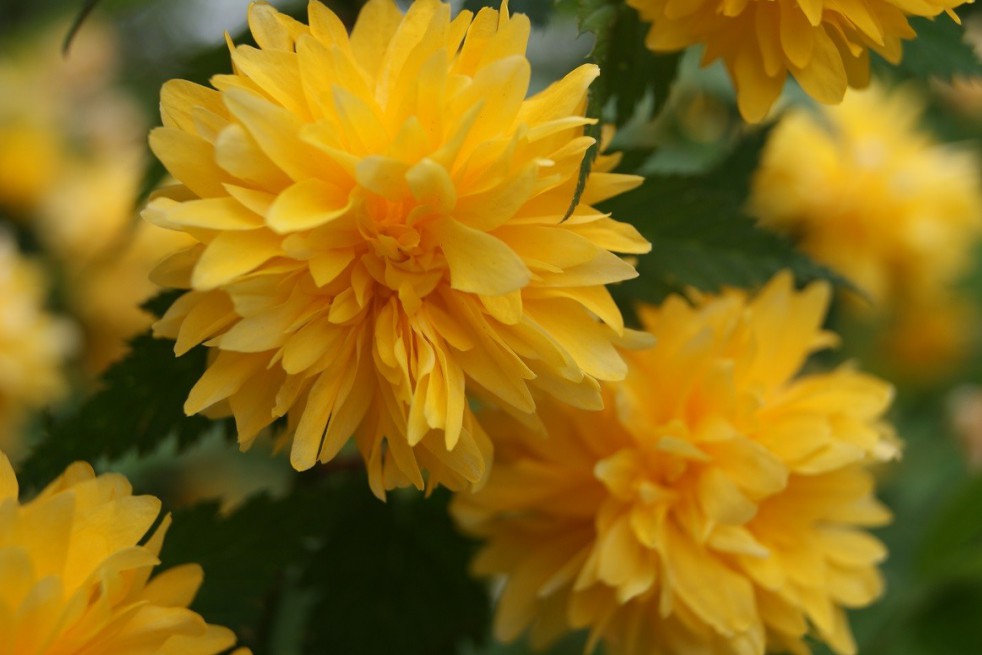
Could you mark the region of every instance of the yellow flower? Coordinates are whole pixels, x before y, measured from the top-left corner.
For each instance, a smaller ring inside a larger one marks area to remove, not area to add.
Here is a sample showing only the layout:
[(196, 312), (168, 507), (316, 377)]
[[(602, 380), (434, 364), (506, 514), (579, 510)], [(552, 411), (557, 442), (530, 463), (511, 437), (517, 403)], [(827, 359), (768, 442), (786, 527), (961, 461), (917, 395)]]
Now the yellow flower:
[(797, 238), (803, 250), (851, 279), (879, 305), (902, 305), (938, 295), (969, 265), (972, 247), (982, 228), (982, 194), (979, 165), (971, 154), (940, 145), (915, 127), (922, 105), (918, 98), (903, 89), (888, 93), (875, 87), (863, 92), (850, 92), (841, 106), (826, 108), (820, 117), (802, 109), (788, 113), (772, 134), (753, 184), (749, 210), (763, 225)]
[(116, 152), (115, 156), (71, 164), (62, 178), (53, 181), (46, 194), (35, 223), (44, 246), (59, 262), (65, 277), (66, 302), (84, 330), (83, 365), (93, 377), (126, 353), (126, 341), (149, 328), (153, 318), (139, 306), (160, 290), (149, 278), (150, 271), (165, 258), (196, 243), (190, 236), (140, 221), (135, 223), (134, 202), (138, 195), (145, 167), (140, 145), (134, 143), (130, 148)]
[(21, 258), (11, 240), (0, 234), (0, 447), (16, 459), (23, 453), (24, 445), (21, 440), (23, 423), (31, 411), (39, 409), (54, 401), (63, 393), (65, 384), (62, 368), (65, 359), (72, 349), (74, 335), (67, 323), (54, 317), (44, 309), (45, 287), (40, 270), (31, 263)]
[(201, 244), (161, 264), (156, 281), (190, 289), (156, 326), (157, 334), (176, 338), (178, 355), (202, 341), (215, 350), (210, 367), (191, 393), (185, 410), (233, 413), (244, 448), (277, 417), (288, 416), (292, 463), (299, 470), (332, 459), (354, 433), (376, 495), (398, 485), (463, 487), (483, 479), (492, 447), (468, 407), (465, 391), (533, 421), (535, 407), (529, 387), (545, 390), (568, 402), (597, 409), (601, 402), (598, 380), (622, 379), (627, 368), (612, 344), (624, 336), (622, 317), (603, 285), (636, 276), (634, 269), (610, 251), (640, 253), (650, 248), (635, 230), (598, 212), (590, 205), (638, 185), (639, 178), (607, 172), (617, 160), (604, 157), (591, 175), (580, 203), (566, 220), (581, 161), (593, 139), (583, 135), (586, 88), (599, 72), (588, 64), (526, 100), (530, 71), (525, 52), (530, 26), (527, 17), (487, 9), (450, 18), (450, 6), (433, 0), (419, 0), (403, 16), (393, 0), (369, 0), (349, 37), (338, 18), (317, 1), (309, 3), (309, 28), (260, 3), (250, 6), (249, 22), (259, 47), (233, 47), (234, 74), (213, 77), (215, 90), (176, 80), (162, 88), (163, 127), (151, 133), (151, 148), (182, 185), (158, 195), (144, 212), (147, 220), (192, 234)]
[[(117, 56), (114, 36), (106, 26), (90, 20), (79, 33), (67, 55), (61, 54), (61, 43), (68, 28), (67, 23), (59, 23), (40, 33), (8, 42), (0, 56), (0, 175), (0, 207), (13, 211), (14, 217), (29, 219), (45, 201), (47, 194), (62, 183), (72, 180), (72, 164), (105, 158), (110, 159), (122, 152), (141, 152), (140, 135), (143, 130), (139, 106), (109, 84), (115, 73)], [(88, 242), (100, 242), (90, 234)]]
[(155, 497), (134, 495), (126, 478), (115, 474), (96, 475), (86, 463), (75, 463), (31, 502), (19, 504), (17, 479), (5, 456), (0, 451), (0, 636), (0, 655), (65, 655), (97, 653), (101, 655), (214, 655), (234, 645), (235, 637), (227, 628), (209, 625), (188, 607), (202, 581), (201, 567), (192, 564), (175, 567), (150, 579), (171, 519), (166, 516), (145, 543), (140, 542), (159, 518), (160, 502)]
[(677, 51), (697, 44), (704, 45), (703, 64), (722, 59), (736, 87), (740, 112), (747, 121), (756, 122), (763, 118), (779, 95), (789, 74), (816, 100), (830, 104), (840, 103), (848, 86), (865, 87), (869, 81), (869, 49), (875, 51), (892, 63), (899, 63), (902, 55), (902, 40), (917, 36), (906, 19), (910, 16), (936, 16), (946, 11), (957, 21), (952, 9), (964, 4), (966, 0), (753, 0), (737, 2), (729, 0), (627, 0), (651, 26), (647, 39), (647, 46), (654, 51)]
[(831, 290), (822, 282), (795, 292), (790, 274), (780, 274), (752, 300), (735, 289), (690, 303), (673, 295), (659, 308), (642, 308), (641, 318), (657, 341), (652, 349), (628, 355), (630, 371), (625, 382), (609, 385), (607, 408), (596, 413), (541, 403), (549, 439), (538, 439), (504, 414), (484, 423), (496, 442), (496, 464), (485, 487), (473, 495), (458, 494), (451, 508), (462, 527), (488, 541), (473, 564), (477, 574), (506, 576), (495, 622), (496, 635), (510, 640), (530, 626), (534, 645), (571, 628), (590, 628), (592, 641), (605, 640), (608, 653), (634, 655), (701, 653), (751, 655), (770, 650), (806, 653), (805, 637), (810, 629), (840, 654), (856, 650), (842, 608), (866, 605), (879, 595), (883, 584), (875, 566), (885, 555), (884, 547), (861, 528), (886, 522), (889, 514), (872, 498), (873, 481), (865, 466), (894, 454), (890, 431), (881, 418), (893, 395), (889, 385), (845, 366), (830, 372), (795, 376), (810, 354), (835, 342), (834, 335), (820, 330)]
[(876, 325), (876, 359), (893, 379), (903, 378), (904, 383), (915, 385), (936, 383), (963, 366), (975, 343), (979, 325), (978, 308), (972, 300), (948, 293), (940, 293), (931, 298), (913, 303), (898, 310), (880, 325)]
[(125, 352), (127, 339), (149, 328), (152, 318), (138, 307), (158, 290), (148, 279), (149, 272), (163, 257), (194, 243), (190, 237), (144, 223), (135, 226), (135, 206), (145, 168), (144, 123), (137, 103), (111, 85), (116, 57), (112, 32), (97, 23), (86, 23), (67, 56), (61, 56), (60, 45), (68, 26), (64, 24), (28, 40), (0, 59), (0, 172), (0, 207), (7, 208), (33, 230), (44, 249), (55, 258), (62, 273), (66, 304), (84, 328), (83, 364), (90, 374), (96, 374)]

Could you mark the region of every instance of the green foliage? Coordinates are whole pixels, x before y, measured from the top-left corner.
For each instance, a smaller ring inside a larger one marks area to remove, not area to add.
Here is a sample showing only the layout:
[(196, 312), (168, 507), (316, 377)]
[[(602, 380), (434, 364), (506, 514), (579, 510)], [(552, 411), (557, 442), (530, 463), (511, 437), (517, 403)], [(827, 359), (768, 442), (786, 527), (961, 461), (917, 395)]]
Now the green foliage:
[(84, 22), (95, 8), (99, 4), (100, 0), (84, 0), (81, 7), (71, 25), (63, 43), (63, 50), (66, 54), (69, 51), (72, 41)]
[(926, 577), (936, 579), (974, 578), (982, 589), (982, 478), (975, 478), (965, 483), (954, 497), (942, 511), (927, 532), (927, 536), (920, 550), (918, 561), (919, 569)]
[(934, 19), (922, 18), (912, 18), (910, 22), (918, 37), (903, 44), (903, 59), (897, 68), (881, 62), (879, 69), (888, 68), (897, 75), (927, 80), (932, 77), (949, 80), (956, 75), (975, 76), (982, 75), (982, 61), (976, 55), (972, 48), (965, 40), (965, 29), (946, 16), (942, 15)]
[(470, 543), (455, 533), (445, 507), (450, 494), (442, 492), (428, 499), (413, 491), (392, 494), (384, 505), (370, 494), (364, 476), (357, 475), (343, 496), (332, 494), (336, 501), (321, 516), (330, 527), (325, 541), (310, 564), (308, 580), (312, 588), (323, 591), (313, 610), (310, 636), (305, 652), (359, 653), (366, 655), (453, 653), (461, 643), (480, 641), (486, 630), (489, 612), (487, 595), (482, 585), (463, 575), (473, 550)]
[(581, 33), (593, 33), (596, 42), (589, 58), (600, 67), (601, 75), (591, 86), (586, 115), (598, 119), (598, 123), (586, 128), (585, 133), (598, 141), (584, 156), (576, 190), (569, 209), (570, 214), (578, 203), (594, 161), (598, 153), (602, 122), (609, 121), (621, 126), (633, 117), (641, 100), (650, 92), (653, 100), (648, 118), (655, 115), (664, 107), (678, 70), (680, 53), (654, 54), (644, 45), (647, 26), (642, 23), (636, 11), (619, 0), (578, 0), (577, 15)]
[(483, 586), (464, 575), (473, 544), (455, 533), (446, 511), (447, 493), (439, 493), (428, 499), (415, 492), (392, 493), (385, 504), (370, 494), (364, 473), (334, 469), (324, 478), (311, 473), (300, 478), (303, 485), (285, 498), (258, 497), (224, 518), (212, 503), (177, 512), (161, 557), (169, 564), (198, 561), (206, 570), (206, 579), (194, 606), (207, 620), (231, 627), (257, 654), (275, 653), (269, 638), (275, 632), (270, 608), (283, 590), (288, 575), (315, 598), (304, 623), (306, 653), (357, 653), (361, 655), (428, 655), (454, 652), (461, 644), (481, 641), (488, 622), (488, 600)]
[(668, 175), (648, 177), (641, 188), (607, 203), (604, 209), (620, 219), (632, 222), (652, 243), (652, 251), (639, 259), (639, 278), (622, 284), (614, 290), (620, 301), (641, 300), (657, 302), (669, 294), (681, 292), (690, 287), (714, 292), (725, 286), (753, 287), (762, 284), (782, 268), (790, 268), (801, 283), (823, 278), (841, 285), (849, 284), (830, 270), (817, 264), (797, 249), (788, 240), (760, 228), (742, 211), (748, 195), (751, 178), (767, 136), (766, 131), (757, 131), (746, 138), (722, 164), (708, 174), (699, 176)]
[[(180, 449), (194, 443), (212, 427), (212, 422), (200, 416), (185, 417), (183, 405), (189, 391), (204, 370), (206, 352), (200, 347), (179, 358), (174, 356), (173, 342), (142, 334), (131, 341), (129, 354), (109, 369), (101, 381), (100, 389), (76, 408), (50, 422), (45, 439), (34, 450), (22, 467), (21, 479), (41, 486), (56, 476), (70, 463), (77, 460), (93, 461), (102, 458), (114, 459), (133, 451), (144, 453), (154, 451), (168, 436), (175, 435)], [(165, 294), (146, 305), (159, 313), (173, 298), (173, 294)]]

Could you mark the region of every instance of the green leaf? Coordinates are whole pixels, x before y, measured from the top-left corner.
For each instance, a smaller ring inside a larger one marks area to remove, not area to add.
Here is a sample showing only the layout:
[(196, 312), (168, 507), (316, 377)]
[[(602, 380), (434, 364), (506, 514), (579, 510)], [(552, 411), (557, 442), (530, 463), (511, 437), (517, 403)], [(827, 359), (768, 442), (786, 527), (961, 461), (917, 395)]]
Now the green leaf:
[(258, 655), (271, 628), (272, 608), (281, 574), (292, 566), (299, 566), (309, 558), (312, 548), (309, 542), (327, 529), (320, 511), (325, 500), (322, 489), (297, 491), (283, 498), (272, 499), (265, 495), (252, 498), (228, 516), (220, 516), (218, 503), (208, 502), (175, 512), (173, 524), (165, 539), (160, 559), (166, 568), (185, 563), (199, 563), (205, 571), (205, 580), (192, 606), (209, 622), (231, 628), (243, 643), (255, 648)]
[(918, 555), (918, 570), (929, 578), (948, 578), (963, 577), (971, 572), (982, 585), (982, 478), (975, 478), (968, 481), (942, 510), (927, 531)]
[[(445, 508), (450, 495), (443, 490), (427, 498), (413, 490), (395, 491), (385, 503), (372, 496), (359, 459), (351, 471), (342, 460), (297, 477), (299, 486), (283, 498), (255, 497), (225, 517), (219, 514), (217, 503), (207, 503), (176, 512), (160, 558), (166, 567), (195, 561), (205, 569), (204, 583), (192, 606), (208, 621), (229, 627), (258, 655), (280, 655), (276, 645), (284, 624), (307, 653), (356, 653), (360, 655), (430, 655), (456, 652), (461, 645), (482, 643), (490, 617), (485, 587), (468, 576), (467, 567), (474, 550), (473, 543), (456, 533)], [(284, 606), (295, 614), (284, 617)]]
[(470, 578), (466, 571), (473, 551), (473, 544), (455, 532), (445, 509), (449, 494), (442, 490), (427, 499), (414, 491), (392, 493), (384, 504), (371, 495), (363, 475), (353, 476), (354, 488), (349, 485), (343, 495), (334, 492), (317, 518), (331, 527), (326, 540), (313, 559), (306, 576), (311, 588), (323, 591), (312, 612), (306, 653), (357, 653), (361, 655), (430, 655), (456, 652), (463, 644), (481, 642), (489, 620), (488, 598), (483, 585)]
[[(133, 451), (144, 453), (154, 450), (169, 436), (176, 435), (178, 450), (196, 442), (214, 423), (200, 416), (185, 417), (183, 406), (189, 390), (205, 370), (206, 349), (200, 347), (179, 358), (174, 355), (172, 341), (156, 339), (146, 333), (131, 340), (129, 354), (109, 369), (102, 379), (100, 389), (75, 409), (51, 422), (46, 438), (37, 446), (21, 469), (21, 479), (39, 486), (55, 477), (70, 463), (77, 460), (93, 461), (102, 458), (114, 459)], [(164, 294), (147, 304), (148, 309), (160, 311), (173, 300), (173, 294)]]
[(917, 33), (916, 39), (903, 42), (903, 58), (899, 65), (894, 67), (877, 56), (877, 68), (882, 71), (891, 72), (907, 78), (927, 79), (933, 77), (948, 81), (955, 75), (974, 76), (982, 75), (982, 62), (965, 39), (964, 27), (956, 23), (947, 16), (943, 15), (933, 19), (916, 17), (910, 20), (910, 24)]
[(65, 55), (69, 52), (72, 42), (85, 21), (95, 8), (100, 0), (84, 0), (82, 7), (76, 15), (62, 44), (62, 50)]
[[(596, 142), (587, 152), (582, 163), (577, 185), (567, 216), (572, 213), (578, 203), (598, 152), (602, 121), (609, 120), (620, 127), (634, 116), (641, 101), (651, 92), (653, 99), (647, 119), (658, 113), (664, 106), (677, 73), (680, 59), (680, 53), (654, 54), (644, 45), (648, 26), (641, 21), (637, 12), (620, 1), (600, 0), (579, 0), (577, 12), (581, 34), (588, 32), (595, 34), (595, 45), (589, 59), (600, 67), (600, 76), (590, 88), (586, 116), (597, 119), (599, 123), (585, 128), (585, 134), (594, 138)], [(605, 111), (610, 106), (613, 115), (607, 116)]]
[(690, 287), (713, 292), (724, 286), (757, 287), (783, 268), (791, 269), (801, 284), (820, 278), (851, 287), (842, 277), (815, 262), (799, 251), (785, 238), (757, 227), (754, 220), (743, 212), (751, 180), (767, 135), (763, 130), (747, 137), (718, 168), (703, 176), (672, 175), (648, 177), (640, 188), (611, 201), (604, 206), (616, 219), (633, 223), (652, 244), (652, 251), (639, 259), (639, 277), (612, 289), (621, 302), (628, 305), (635, 300), (658, 302), (671, 293), (679, 293)]
[(622, 2), (613, 2), (609, 0), (581, 0), (578, 9), (580, 33), (589, 32), (595, 34), (595, 45), (590, 59), (600, 67), (601, 75), (591, 90), (591, 95), (598, 96), (599, 109), (604, 110), (611, 102), (612, 113), (610, 117), (616, 125), (621, 126), (633, 117), (642, 99), (650, 92), (654, 101), (647, 118), (658, 113), (667, 99), (678, 70), (680, 53), (654, 53), (646, 47), (645, 38), (650, 26), (643, 22), (637, 12)]
[(982, 641), (982, 624), (979, 620), (979, 609), (982, 605), (982, 583), (956, 582), (936, 592), (932, 597), (908, 622), (903, 628), (913, 639), (911, 653), (929, 653), (933, 655), (963, 655), (977, 652)]

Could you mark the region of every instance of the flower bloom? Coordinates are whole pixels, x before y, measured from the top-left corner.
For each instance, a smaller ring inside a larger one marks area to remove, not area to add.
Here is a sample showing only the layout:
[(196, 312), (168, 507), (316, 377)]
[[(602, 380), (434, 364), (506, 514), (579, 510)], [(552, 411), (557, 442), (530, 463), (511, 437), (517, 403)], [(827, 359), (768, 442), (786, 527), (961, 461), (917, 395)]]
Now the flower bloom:
[(804, 638), (811, 630), (840, 654), (856, 650), (842, 608), (864, 606), (880, 595), (882, 584), (876, 565), (886, 555), (882, 545), (862, 529), (888, 520), (888, 512), (873, 499), (868, 464), (892, 456), (895, 448), (882, 416), (893, 394), (890, 385), (845, 366), (829, 372), (795, 376), (810, 354), (835, 342), (834, 335), (821, 330), (831, 290), (822, 282), (796, 292), (789, 274), (780, 274), (752, 300), (736, 289), (690, 303), (673, 295), (659, 308), (641, 308), (642, 323), (657, 338), (654, 348), (630, 354), (627, 380), (607, 386), (608, 403), (602, 412), (589, 412), (542, 402), (541, 411), (549, 436), (539, 440), (505, 414), (484, 422), (496, 443), (496, 462), (486, 485), (475, 494), (458, 494), (452, 508), (459, 525), (487, 541), (473, 564), (477, 574), (506, 576), (495, 621), (496, 634), (507, 641), (530, 627), (533, 646), (569, 629), (590, 628), (591, 642), (606, 641), (606, 653), (632, 655), (671, 653), (760, 654), (768, 650), (808, 653)]
[(376, 494), (404, 484), (466, 486), (484, 478), (492, 446), (468, 407), (465, 392), (534, 420), (533, 386), (579, 406), (600, 407), (599, 381), (623, 378), (627, 368), (613, 344), (624, 336), (623, 320), (604, 285), (636, 276), (634, 268), (611, 252), (641, 253), (650, 247), (635, 230), (596, 211), (591, 204), (635, 187), (640, 178), (608, 173), (617, 160), (603, 157), (568, 218), (581, 161), (594, 140), (583, 135), (586, 88), (598, 73), (596, 66), (583, 65), (527, 100), (530, 69), (524, 54), (530, 29), (528, 17), (487, 9), (450, 18), (450, 6), (433, 0), (419, 0), (403, 15), (393, 0), (369, 0), (349, 36), (337, 17), (317, 1), (309, 4), (309, 27), (258, 3), (249, 7), (249, 23), (259, 47), (232, 47), (233, 74), (212, 77), (213, 89), (173, 80), (162, 89), (163, 126), (151, 134), (151, 148), (181, 185), (158, 194), (144, 213), (147, 220), (191, 235), (201, 243), (161, 264), (155, 280), (188, 289), (157, 325), (156, 334), (175, 338), (178, 355), (202, 341), (214, 351), (209, 368), (190, 394), (185, 411), (233, 414), (244, 448), (277, 418), (286, 416), (293, 465), (300, 470), (333, 458), (354, 434)]
[(21, 258), (11, 240), (0, 234), (0, 447), (16, 458), (22, 452), (21, 433), (24, 421), (30, 412), (41, 408), (58, 399), (64, 391), (65, 383), (62, 367), (71, 349), (74, 336), (68, 324), (45, 311), (44, 304), (46, 290), (40, 269)]
[(857, 284), (883, 309), (917, 303), (926, 304), (947, 289), (971, 262), (972, 247), (982, 228), (982, 192), (979, 166), (972, 154), (940, 145), (915, 128), (922, 104), (904, 89), (888, 93), (875, 87), (862, 92), (851, 92), (840, 106), (825, 108), (821, 117), (800, 109), (787, 113), (772, 133), (753, 183), (749, 210), (764, 226), (796, 237), (801, 248), (817, 260), (836, 269)]
[(225, 628), (206, 624), (199, 615), (187, 608), (203, 579), (200, 567), (192, 564), (175, 567), (150, 579), (170, 520), (167, 516), (143, 545), (138, 545), (158, 519), (161, 502), (151, 496), (134, 496), (126, 478), (115, 474), (96, 475), (86, 463), (75, 463), (30, 502), (19, 504), (17, 479), (5, 455), (0, 451), (0, 636), (0, 655), (90, 654), (109, 655), (215, 655), (234, 645), (234, 635)]
[(823, 103), (835, 104), (841, 101), (848, 86), (865, 87), (869, 80), (869, 49), (873, 50), (892, 63), (899, 63), (902, 55), (902, 40), (917, 36), (907, 20), (909, 16), (933, 17), (947, 11), (957, 21), (952, 9), (964, 4), (967, 0), (915, 0), (752, 0), (740, 2), (721, 0), (697, 0), (690, 2), (667, 0), (627, 0), (651, 26), (647, 39), (647, 46), (654, 51), (677, 51), (697, 44), (704, 45), (703, 64), (722, 59), (736, 88), (740, 112), (747, 121), (756, 122), (763, 118), (779, 95), (790, 73), (810, 96)]

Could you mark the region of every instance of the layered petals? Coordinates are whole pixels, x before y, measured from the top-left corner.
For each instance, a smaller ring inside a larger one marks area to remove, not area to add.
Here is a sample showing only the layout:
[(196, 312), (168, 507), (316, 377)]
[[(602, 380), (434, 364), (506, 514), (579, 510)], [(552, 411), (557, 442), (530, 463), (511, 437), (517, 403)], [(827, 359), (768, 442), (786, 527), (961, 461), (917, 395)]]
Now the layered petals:
[(654, 51), (673, 51), (696, 45), (705, 46), (703, 62), (723, 61), (737, 90), (739, 111), (747, 121), (756, 122), (763, 119), (779, 95), (790, 74), (810, 96), (823, 103), (835, 104), (841, 101), (847, 87), (865, 87), (869, 80), (869, 50), (873, 50), (892, 63), (900, 62), (903, 41), (916, 36), (908, 21), (909, 16), (934, 17), (964, 4), (965, 0), (747, 0), (737, 2), (726, 0), (704, 0), (689, 2), (674, 0), (627, 0), (651, 26), (647, 39), (647, 46)]
[(456, 496), (451, 509), (460, 527), (486, 542), (473, 563), (476, 574), (505, 578), (494, 627), (499, 638), (510, 639), (529, 630), (533, 644), (545, 643), (571, 629), (585, 629), (613, 655), (688, 653), (762, 655), (765, 651), (808, 653), (807, 640), (816, 637), (841, 654), (856, 651), (842, 608), (861, 607), (878, 598), (884, 584), (876, 568), (886, 551), (865, 529), (888, 521), (887, 511), (872, 497), (873, 479), (867, 467), (896, 455), (896, 442), (883, 416), (893, 396), (890, 385), (847, 366), (828, 372), (799, 373), (808, 355), (834, 342), (821, 328), (830, 295), (824, 282), (796, 291), (790, 274), (782, 273), (753, 298), (733, 289), (715, 297), (669, 298), (660, 308), (643, 308), (641, 320), (657, 341), (652, 349), (628, 354), (628, 379), (606, 386), (606, 407), (597, 413), (574, 409), (549, 401), (539, 404), (548, 439), (537, 439), (511, 417), (498, 413), (484, 421), (498, 448), (495, 468), (481, 491)]
[(528, 99), (529, 64), (524, 55), (530, 28), (527, 17), (489, 9), (451, 16), (450, 7), (435, 0), (420, 0), (403, 14), (392, 0), (369, 0), (349, 36), (336, 16), (316, 1), (309, 6), (309, 26), (286, 18), (264, 3), (251, 5), (248, 19), (259, 47), (232, 46), (233, 74), (213, 77), (211, 89), (173, 80), (162, 89), (163, 126), (151, 134), (151, 148), (182, 186), (159, 193), (143, 214), (152, 223), (192, 235), (199, 244), (163, 263), (155, 280), (190, 289), (157, 324), (157, 334), (178, 339), (179, 353), (202, 342), (216, 351), (208, 371), (190, 394), (186, 410), (233, 413), (244, 447), (282, 416), (291, 440), (291, 461), (298, 470), (332, 459), (354, 435), (377, 495), (394, 486), (470, 486), (485, 479), (492, 445), (471, 412), (468, 397), (476, 397), (530, 418), (535, 410), (532, 388), (546, 389), (563, 400), (600, 405), (599, 380), (623, 378), (626, 367), (612, 344), (623, 337), (623, 322), (603, 285), (637, 275), (615, 252), (641, 253), (650, 247), (633, 228), (610, 219), (589, 204), (635, 187), (640, 179), (609, 173), (615, 159), (602, 156), (581, 203), (570, 209), (582, 158), (594, 140), (583, 135), (586, 90), (598, 71), (588, 64)]
[(235, 636), (226, 628), (210, 625), (188, 608), (203, 580), (201, 567), (191, 564), (174, 567), (151, 578), (171, 517), (159, 521), (160, 503), (155, 497), (134, 495), (126, 479), (113, 473), (96, 476), (89, 464), (75, 463), (31, 501), (19, 504), (17, 480), (5, 455), (0, 451), (0, 634), (0, 655), (33, 655), (98, 653), (102, 655), (179, 655), (217, 655), (235, 644)]

